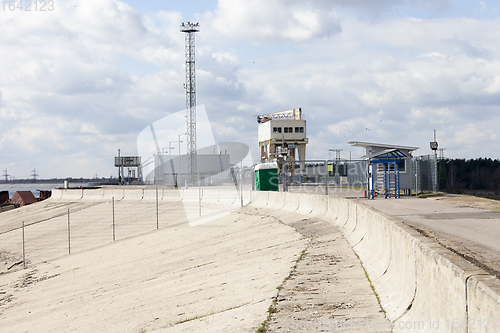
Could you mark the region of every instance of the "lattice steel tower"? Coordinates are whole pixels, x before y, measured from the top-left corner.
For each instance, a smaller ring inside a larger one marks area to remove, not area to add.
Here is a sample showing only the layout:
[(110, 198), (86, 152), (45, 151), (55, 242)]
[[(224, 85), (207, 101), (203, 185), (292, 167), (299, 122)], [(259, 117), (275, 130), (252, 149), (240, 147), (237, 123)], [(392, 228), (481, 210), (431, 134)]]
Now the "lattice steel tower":
[(196, 132), (196, 95), (195, 72), (195, 32), (199, 32), (199, 23), (186, 22), (181, 24), (181, 32), (185, 32), (185, 47), (186, 69), (186, 81), (185, 85), (186, 95), (187, 123), (187, 145), (189, 182), (194, 183), (197, 178), (197, 155)]

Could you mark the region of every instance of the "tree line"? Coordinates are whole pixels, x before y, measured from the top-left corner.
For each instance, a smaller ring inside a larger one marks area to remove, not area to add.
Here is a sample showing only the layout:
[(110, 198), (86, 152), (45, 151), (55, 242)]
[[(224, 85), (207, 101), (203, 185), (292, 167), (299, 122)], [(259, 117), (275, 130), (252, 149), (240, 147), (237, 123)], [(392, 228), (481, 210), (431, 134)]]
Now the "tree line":
[(480, 158), (476, 159), (441, 159), (438, 163), (438, 181), (440, 190), (448, 192), (463, 192), (483, 190), (486, 191), (500, 193), (500, 160), (488, 158)]

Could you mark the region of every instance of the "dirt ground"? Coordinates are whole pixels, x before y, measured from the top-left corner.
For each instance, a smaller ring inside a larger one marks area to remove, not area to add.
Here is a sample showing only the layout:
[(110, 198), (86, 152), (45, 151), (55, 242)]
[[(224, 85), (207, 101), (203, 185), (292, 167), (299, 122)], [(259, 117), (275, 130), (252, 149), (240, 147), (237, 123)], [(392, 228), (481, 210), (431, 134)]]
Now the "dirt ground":
[(500, 212), (500, 201), (491, 199), (478, 197), (467, 195), (460, 195), (456, 196), (448, 197), (441, 199), (449, 203), (457, 205), (466, 207), (486, 209), (488, 210)]

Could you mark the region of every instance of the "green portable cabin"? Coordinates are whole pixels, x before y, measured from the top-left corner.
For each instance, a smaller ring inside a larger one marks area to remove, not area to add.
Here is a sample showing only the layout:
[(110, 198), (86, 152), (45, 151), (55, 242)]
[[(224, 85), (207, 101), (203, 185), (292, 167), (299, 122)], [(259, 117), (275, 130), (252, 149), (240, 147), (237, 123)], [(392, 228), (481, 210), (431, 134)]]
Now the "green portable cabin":
[(255, 171), (256, 191), (279, 191), (278, 167), (276, 163), (262, 163), (255, 166)]

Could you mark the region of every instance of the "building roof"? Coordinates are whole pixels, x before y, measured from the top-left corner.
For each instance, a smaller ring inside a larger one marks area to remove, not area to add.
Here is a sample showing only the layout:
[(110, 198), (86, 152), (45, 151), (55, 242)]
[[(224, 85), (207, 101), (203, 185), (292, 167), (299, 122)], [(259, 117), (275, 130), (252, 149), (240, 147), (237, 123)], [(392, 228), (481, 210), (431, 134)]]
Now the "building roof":
[(369, 160), (376, 159), (393, 160), (397, 159), (408, 158), (409, 156), (400, 150), (398, 149), (388, 149), (365, 157), (365, 159), (371, 159)]
[(9, 192), (7, 191), (0, 191), (0, 204), (7, 202), (9, 199)]
[(372, 143), (368, 142), (352, 141), (347, 142), (353, 146), (367, 148), (369, 147), (373, 147), (389, 149), (396, 149), (413, 151), (419, 149), (419, 147), (407, 146), (388, 144)]
[(31, 191), (17, 191), (13, 196), (11, 200), (11, 203), (23, 205), (26, 205), (31, 204), (37, 202), (37, 200)]

